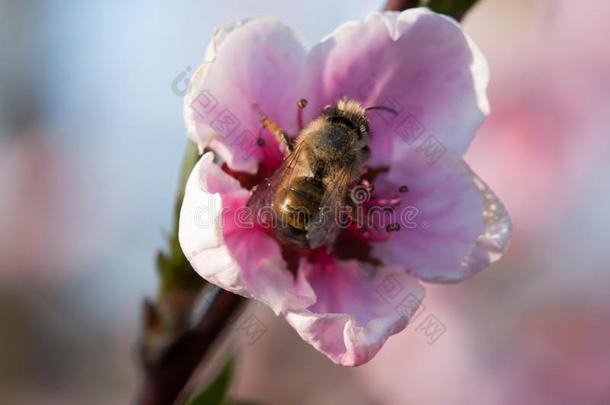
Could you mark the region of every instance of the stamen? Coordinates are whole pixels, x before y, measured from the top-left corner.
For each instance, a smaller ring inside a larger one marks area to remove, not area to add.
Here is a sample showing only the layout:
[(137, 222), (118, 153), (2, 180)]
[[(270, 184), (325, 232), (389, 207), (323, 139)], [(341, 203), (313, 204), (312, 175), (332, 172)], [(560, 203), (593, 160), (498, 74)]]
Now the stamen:
[[(378, 198), (368, 199), (357, 205), (365, 210), (359, 218), (352, 217), (353, 221), (350, 234), (369, 242), (382, 242), (387, 240), (391, 237), (388, 233), (399, 231), (401, 227), (399, 223), (392, 223), (384, 227), (384, 224), (376, 224), (370, 223), (368, 215), (375, 210), (381, 209), (385, 214), (394, 214), (396, 206), (400, 204), (402, 198), (398, 197), (391, 198)], [(361, 191), (366, 191), (371, 196), (374, 189), (373, 184), (367, 179), (361, 179), (359, 187)], [(401, 186), (399, 190), (402, 192), (408, 191), (407, 186)]]
[(304, 128), (303, 111), (306, 106), (307, 106), (308, 102), (306, 99), (301, 99), (297, 101), (298, 112), (297, 110), (297, 117), (299, 128), (300, 131)]
[(401, 193), (405, 193), (409, 191), (409, 190), (408, 186), (404, 185), (403, 185), (399, 188), (399, 192)]

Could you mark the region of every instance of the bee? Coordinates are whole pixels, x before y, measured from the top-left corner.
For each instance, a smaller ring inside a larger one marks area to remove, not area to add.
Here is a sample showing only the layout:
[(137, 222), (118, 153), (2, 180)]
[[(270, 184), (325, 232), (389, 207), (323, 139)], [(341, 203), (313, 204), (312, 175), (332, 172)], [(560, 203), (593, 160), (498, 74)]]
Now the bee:
[[(385, 107), (379, 106), (365, 108), (355, 101), (344, 97), (335, 104), (326, 107), (321, 114), (302, 129), (294, 141), (281, 129), (255, 106), (259, 113), (261, 124), (276, 136), (284, 146), (285, 156), (281, 165), (275, 173), (256, 187), (247, 204), (251, 212), (259, 214), (264, 210), (266, 214), (271, 214), (272, 228), (278, 238), (282, 241), (311, 248), (316, 248), (324, 245), (330, 247), (335, 241), (341, 229), (340, 220), (344, 207), (349, 206), (348, 193), (349, 189), (362, 175), (364, 166), (371, 154), (368, 144), (370, 132), (369, 120), (366, 114), (367, 110)], [(306, 104), (305, 99), (298, 102), (299, 109), (299, 121), (302, 125), (302, 110)], [(261, 222), (260, 215), (256, 219)]]

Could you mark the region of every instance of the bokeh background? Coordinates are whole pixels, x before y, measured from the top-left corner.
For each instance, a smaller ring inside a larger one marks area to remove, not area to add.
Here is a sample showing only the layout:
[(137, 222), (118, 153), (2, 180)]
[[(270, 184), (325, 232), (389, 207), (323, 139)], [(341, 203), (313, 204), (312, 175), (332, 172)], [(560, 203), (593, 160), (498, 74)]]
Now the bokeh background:
[[(133, 362), (141, 298), (155, 293), (154, 255), (170, 226), (179, 165), (186, 141), (181, 111), (183, 84), (200, 61), (215, 25), (258, 14), (273, 14), (302, 32), (311, 45), (346, 20), (359, 19), (382, 5), (381, 1), (290, 2), (277, 0), (191, 1), (148, 0), (89, 2), (70, 0), (0, 0), (0, 404), (123, 404), (130, 401), (137, 384), (137, 372)], [(604, 0), (482, 0), (464, 21), (464, 27), (486, 54), (493, 74), (489, 90), (492, 112), (467, 154), (467, 160), (501, 197), (514, 218), (514, 237), (508, 254), (496, 265), (463, 284), (448, 286), (427, 285), (426, 311), (442, 322), (447, 331), (433, 343), (414, 325), (391, 339), (371, 363), (352, 370), (335, 366), (313, 350), (268, 309), (253, 304), (247, 309), (265, 324), (266, 332), (255, 342), (231, 332), (232, 347), (240, 353), (237, 374), (232, 390), (238, 395), (269, 404), (352, 404), (357, 405), (470, 403), (477, 404), (610, 404), (610, 48), (607, 38), (610, 3)]]

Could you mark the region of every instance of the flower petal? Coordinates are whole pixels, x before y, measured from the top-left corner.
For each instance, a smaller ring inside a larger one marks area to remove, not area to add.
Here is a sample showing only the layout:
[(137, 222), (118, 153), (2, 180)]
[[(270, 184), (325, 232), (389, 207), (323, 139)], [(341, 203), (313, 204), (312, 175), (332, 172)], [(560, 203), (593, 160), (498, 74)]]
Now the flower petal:
[(408, 186), (408, 192), (400, 194), (401, 202), (393, 212), (401, 226), (400, 231), (391, 234), (389, 241), (373, 244), (372, 254), (387, 264), (404, 266), (427, 282), (454, 282), (470, 277), (497, 259), (507, 247), (511, 233), (511, 224), (509, 216), (500, 201), (479, 178), (475, 176), (467, 165), (459, 156), (447, 151), (440, 159), (432, 163), (424, 153), (412, 153), (396, 164), (376, 182), (376, 193), (397, 195), (401, 186)]
[(328, 257), (313, 264), (302, 260), (298, 274), (311, 286), (317, 298), (316, 302), (305, 310), (288, 312), (285, 317), (302, 338), (328, 357), (334, 362), (346, 366), (356, 366), (371, 360), (390, 336), (404, 329), (424, 298), (424, 291), (414, 278), (405, 273), (402, 269), (394, 267), (367, 268), (355, 261), (336, 261)]
[(485, 232), (478, 238), (475, 246), (468, 256), (466, 256), (460, 265), (466, 271), (467, 275), (472, 275), (498, 260), (507, 248), (512, 235), (512, 221), (507, 211), (502, 203), (499, 199), (483, 181), (476, 174), (472, 173), (474, 183), (481, 193), (481, 196), (484, 202), (485, 209), (482, 215), (485, 223)]
[(394, 109), (398, 115), (379, 110), (369, 112), (372, 133), (371, 144), (371, 166), (382, 166), (386, 164), (392, 147), (400, 143), (405, 147), (421, 141), (424, 135), (433, 134), (442, 144), (462, 155), (489, 110), (486, 92), (489, 75), (488, 67), (483, 55), (455, 21), (424, 8), (417, 8), (398, 13), (372, 13), (364, 22), (351, 22), (343, 25), (312, 49), (309, 56), (302, 90), (310, 102), (306, 112), (309, 119), (318, 114), (325, 105), (335, 102), (344, 95), (359, 101), (366, 106), (381, 105)]
[[(184, 112), (189, 136), (202, 147), (210, 146), (225, 160), (231, 169), (255, 173), (264, 151), (256, 143), (260, 131), (259, 117), (252, 105), (257, 102), (262, 111), (290, 133), (297, 133), (296, 117), (297, 111), (296, 103), (299, 98), (298, 87), (305, 64), (306, 49), (294, 31), (272, 18), (260, 17), (242, 21), (219, 28), (214, 34), (203, 62), (192, 78), (188, 93), (185, 99)], [(264, 135), (269, 142), (275, 142), (265, 130)]]
[(179, 240), (184, 253), (195, 270), (208, 281), (225, 289), (249, 298), (258, 299), (269, 306), (277, 313), (290, 309), (299, 309), (309, 305), (316, 300), (311, 289), (295, 280), (293, 276), (286, 268), (278, 243), (261, 229), (252, 227), (245, 219), (245, 205), (251, 193), (242, 188), (238, 182), (220, 169), (213, 161), (213, 153), (205, 153), (194, 169), (187, 182), (179, 223)]

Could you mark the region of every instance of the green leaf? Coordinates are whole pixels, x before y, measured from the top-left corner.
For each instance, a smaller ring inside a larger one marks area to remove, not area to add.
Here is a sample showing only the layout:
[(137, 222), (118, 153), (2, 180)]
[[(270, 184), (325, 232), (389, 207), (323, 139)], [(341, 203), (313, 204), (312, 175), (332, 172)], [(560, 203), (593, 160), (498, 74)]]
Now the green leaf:
[(476, 4), (478, 0), (388, 0), (384, 10), (400, 11), (417, 7), (427, 7), (436, 12), (439, 13), (451, 16), (459, 21), (461, 20), (469, 9)]
[(226, 396), (233, 374), (235, 362), (233, 358), (229, 359), (220, 372), (205, 390), (194, 396), (188, 403), (188, 405), (214, 405), (237, 404), (241, 404), (238, 402), (227, 402)]
[(457, 20), (460, 21), (464, 16), (469, 9), (476, 4), (478, 0), (422, 0), (419, 5), (425, 6), (438, 13), (445, 14), (451, 16)]
[(206, 283), (192, 268), (183, 253), (178, 240), (178, 225), (179, 215), (184, 195), (185, 188), (188, 177), (199, 158), (197, 145), (191, 142), (188, 142), (182, 165), (175, 204), (172, 232), (168, 237), (166, 250), (158, 252), (157, 259), (157, 268), (160, 278), (160, 287), (162, 293), (176, 289), (189, 290), (198, 290)]

